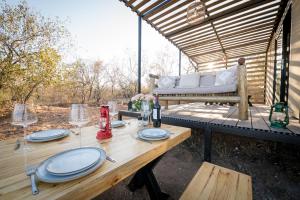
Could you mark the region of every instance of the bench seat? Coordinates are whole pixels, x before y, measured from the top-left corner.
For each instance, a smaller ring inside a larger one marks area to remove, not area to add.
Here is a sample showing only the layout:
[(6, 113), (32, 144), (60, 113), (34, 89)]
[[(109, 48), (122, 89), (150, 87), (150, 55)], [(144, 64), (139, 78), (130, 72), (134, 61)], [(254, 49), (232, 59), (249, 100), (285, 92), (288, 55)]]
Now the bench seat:
[(219, 166), (206, 162), (204, 162), (182, 195), (180, 200), (238, 200), (252, 200), (252, 186), (251, 177), (247, 175)]
[(237, 90), (237, 84), (228, 84), (230, 85), (225, 85), (205, 87), (187, 88), (155, 88), (153, 91), (154, 94), (164, 95), (173, 94), (214, 94), (232, 92), (236, 92)]

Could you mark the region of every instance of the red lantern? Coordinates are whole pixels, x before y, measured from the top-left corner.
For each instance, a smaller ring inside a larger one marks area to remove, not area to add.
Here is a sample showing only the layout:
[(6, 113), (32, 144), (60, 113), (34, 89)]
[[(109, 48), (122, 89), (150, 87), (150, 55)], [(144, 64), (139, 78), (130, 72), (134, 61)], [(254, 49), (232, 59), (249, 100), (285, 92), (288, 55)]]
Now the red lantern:
[(111, 126), (110, 121), (109, 110), (109, 106), (107, 105), (102, 105), (100, 109), (100, 129), (97, 133), (97, 134), (96, 138), (100, 140), (103, 139), (107, 139), (112, 137)]

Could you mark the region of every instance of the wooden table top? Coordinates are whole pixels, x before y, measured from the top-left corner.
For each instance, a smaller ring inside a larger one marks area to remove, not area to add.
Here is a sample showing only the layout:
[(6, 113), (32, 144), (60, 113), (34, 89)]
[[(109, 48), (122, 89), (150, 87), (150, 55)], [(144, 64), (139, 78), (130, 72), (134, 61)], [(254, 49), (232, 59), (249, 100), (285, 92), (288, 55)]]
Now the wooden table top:
[[(15, 139), (8, 140), (0, 142), (0, 199), (89, 199), (95, 197), (127, 177), (133, 174), (138, 170), (173, 147), (190, 137), (191, 133), (191, 129), (167, 125), (162, 125), (162, 128), (169, 130), (173, 133), (169, 139), (150, 143), (138, 140), (135, 137), (138, 129), (137, 120), (129, 120), (130, 124), (120, 128), (113, 129), (113, 137), (109, 139), (101, 141), (96, 140), (96, 133), (98, 129), (96, 126), (82, 128), (82, 146), (101, 146), (107, 153), (107, 154), (118, 162), (114, 163), (107, 161), (98, 169), (89, 175), (79, 179), (65, 183), (53, 184), (38, 182), (39, 194), (34, 197), (31, 193), (31, 187), (29, 177), (26, 176), (24, 169), (24, 157), (22, 151), (14, 151), (15, 143)], [(73, 134), (63, 139), (45, 143), (31, 143), (33, 150), (28, 153), (27, 159), (29, 164), (36, 164), (41, 162), (51, 156), (64, 150), (79, 147), (79, 136)]]

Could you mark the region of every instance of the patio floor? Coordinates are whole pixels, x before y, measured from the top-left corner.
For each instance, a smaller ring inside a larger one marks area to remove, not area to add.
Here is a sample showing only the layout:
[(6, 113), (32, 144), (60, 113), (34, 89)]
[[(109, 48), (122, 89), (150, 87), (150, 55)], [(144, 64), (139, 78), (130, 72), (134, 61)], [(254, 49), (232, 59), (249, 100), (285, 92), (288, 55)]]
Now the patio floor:
[(248, 120), (238, 120), (238, 111), (237, 106), (221, 105), (206, 105), (203, 103), (191, 103), (189, 104), (175, 105), (169, 106), (169, 109), (163, 111), (163, 116), (173, 116), (178, 118), (187, 119), (204, 123), (208, 123), (214, 125), (220, 125), (239, 128), (251, 129), (263, 131), (283, 133), (300, 137), (300, 125), (296, 118), (290, 118), (290, 122), (286, 129), (282, 129), (274, 128), (270, 127), (269, 116), (270, 111), (270, 107), (260, 104), (253, 105), (252, 107), (249, 107), (249, 115)]

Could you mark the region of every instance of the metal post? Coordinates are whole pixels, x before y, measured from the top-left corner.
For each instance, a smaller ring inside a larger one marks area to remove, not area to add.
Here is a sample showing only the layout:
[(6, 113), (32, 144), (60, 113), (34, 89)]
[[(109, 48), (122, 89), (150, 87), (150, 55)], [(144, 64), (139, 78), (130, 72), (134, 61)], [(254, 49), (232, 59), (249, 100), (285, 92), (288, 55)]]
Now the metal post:
[(141, 40), (142, 34), (142, 18), (140, 15), (138, 18), (138, 93), (141, 93), (141, 44), (142, 38)]
[(207, 127), (209, 126), (205, 127), (204, 132), (204, 161), (211, 162), (211, 152), (212, 136), (212, 131), (211, 127)]
[(275, 102), (276, 94), (276, 78), (277, 72), (276, 74), (277, 66), (277, 39), (275, 39), (274, 55), (274, 66), (273, 70), (274, 68), (273, 75), (273, 89), (272, 100), (272, 104), (276, 103)]
[(291, 19), (291, 8), (290, 8), (284, 19), (283, 23), (282, 36), (282, 63), (281, 74), (280, 93), (280, 102), (283, 102), (287, 104), (288, 92), (288, 82), (289, 62), (289, 53), (290, 39)]
[(181, 50), (179, 50), (179, 77), (181, 74)]

